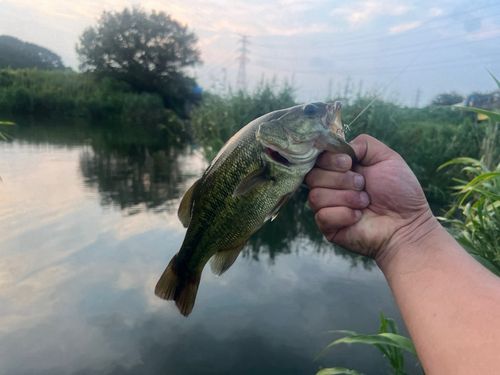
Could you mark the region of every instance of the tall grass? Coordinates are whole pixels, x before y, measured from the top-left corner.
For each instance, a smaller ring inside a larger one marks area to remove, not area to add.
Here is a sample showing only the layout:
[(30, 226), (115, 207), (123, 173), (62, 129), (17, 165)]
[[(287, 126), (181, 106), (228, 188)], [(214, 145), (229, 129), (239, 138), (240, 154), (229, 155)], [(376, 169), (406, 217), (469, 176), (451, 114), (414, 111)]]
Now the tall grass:
[[(454, 186), (456, 201), (445, 217), (440, 219), (452, 226), (452, 233), (457, 240), (468, 252), (493, 273), (500, 277), (500, 150), (497, 146), (500, 141), (499, 129), (500, 113), (474, 108), (460, 107), (463, 109), (483, 114), (489, 117), (488, 126), (488, 132), (484, 137), (481, 147), (482, 157), (478, 159), (467, 157), (456, 158), (442, 165), (440, 169), (453, 165), (463, 165), (462, 172), (466, 177), (454, 178), (456, 185)], [(500, 82), (493, 76), (498, 85), (500, 90)], [(455, 215), (458, 211), (459, 216)]]
[(166, 110), (159, 95), (150, 93), (134, 93), (128, 85), (110, 78), (98, 80), (92, 76), (71, 71), (45, 71), (34, 69), (21, 69), (15, 70), (5, 69), (0, 71), (0, 115), (35, 115), (39, 117), (74, 117), (103, 122), (123, 124), (131, 128), (145, 130), (152, 130), (162, 127), (167, 129), (178, 138), (183, 131), (183, 123), (170, 111)]

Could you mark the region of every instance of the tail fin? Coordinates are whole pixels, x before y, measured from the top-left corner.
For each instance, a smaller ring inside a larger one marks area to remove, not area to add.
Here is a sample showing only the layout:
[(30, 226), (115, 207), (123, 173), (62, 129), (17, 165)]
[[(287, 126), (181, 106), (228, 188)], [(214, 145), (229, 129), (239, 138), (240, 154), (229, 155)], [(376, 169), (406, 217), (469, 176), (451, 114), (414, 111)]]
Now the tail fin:
[(159, 297), (166, 300), (174, 300), (181, 314), (187, 317), (193, 309), (201, 276), (201, 271), (194, 274), (188, 274), (182, 273), (180, 276), (177, 270), (177, 262), (176, 264), (177, 254), (172, 259), (157, 283), (155, 290), (155, 294)]

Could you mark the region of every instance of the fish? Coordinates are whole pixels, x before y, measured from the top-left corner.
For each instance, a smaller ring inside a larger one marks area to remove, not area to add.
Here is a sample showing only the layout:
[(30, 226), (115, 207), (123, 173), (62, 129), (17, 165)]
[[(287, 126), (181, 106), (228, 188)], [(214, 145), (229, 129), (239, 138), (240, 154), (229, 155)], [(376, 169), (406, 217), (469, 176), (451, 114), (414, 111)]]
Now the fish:
[(206, 264), (210, 259), (212, 273), (220, 276), (232, 266), (243, 248), (247, 239), (267, 221), (274, 220), (282, 208), (302, 183), (306, 175), (315, 165), (317, 157), (325, 150), (347, 154), (355, 161), (355, 153), (345, 139), (340, 116), (341, 103), (337, 101), (333, 103), (311, 103), (271, 112), (252, 121), (235, 134), (220, 150), (201, 177), (187, 191), (181, 201), (178, 211), (178, 217), (187, 230), (180, 250), (173, 256), (154, 289), (156, 296), (166, 300), (173, 300), (182, 315), (188, 316), (193, 310), (202, 272)]

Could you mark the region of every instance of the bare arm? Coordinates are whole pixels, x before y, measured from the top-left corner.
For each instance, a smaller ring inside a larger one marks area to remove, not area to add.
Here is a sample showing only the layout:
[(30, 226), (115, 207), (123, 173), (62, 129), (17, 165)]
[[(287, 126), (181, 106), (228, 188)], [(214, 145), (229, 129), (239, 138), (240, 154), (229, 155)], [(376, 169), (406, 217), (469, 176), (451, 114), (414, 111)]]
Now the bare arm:
[[(416, 178), (400, 156), (375, 139), (367, 136), (360, 136), (351, 143), (360, 161), (350, 172), (350, 158), (343, 166), (335, 161), (346, 157), (325, 153), (318, 161), (317, 167), (305, 179), (311, 188), (309, 199), (311, 207), (316, 213), (316, 221), (328, 240), (335, 242), (357, 253), (373, 257), (383, 272), (391, 288), (421, 360), (427, 374), (496, 374), (500, 372), (500, 280), (469, 256), (461, 247), (439, 224), (432, 214)], [(367, 203), (364, 199), (363, 184), (356, 184), (354, 179), (366, 182), (365, 190), (371, 200)]]

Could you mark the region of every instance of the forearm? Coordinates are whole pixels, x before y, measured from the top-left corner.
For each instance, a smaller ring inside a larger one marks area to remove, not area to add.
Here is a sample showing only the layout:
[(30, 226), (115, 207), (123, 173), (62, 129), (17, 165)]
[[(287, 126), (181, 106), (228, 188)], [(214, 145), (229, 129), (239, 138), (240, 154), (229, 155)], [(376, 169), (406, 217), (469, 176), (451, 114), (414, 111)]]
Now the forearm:
[(435, 227), (429, 233), (418, 241), (405, 246), (401, 246), (391, 259), (385, 259), (379, 265), (388, 281), (427, 374), (447, 374), (498, 373), (500, 365), (500, 280), (484, 268), (465, 252), (455, 240), (440, 226)]

